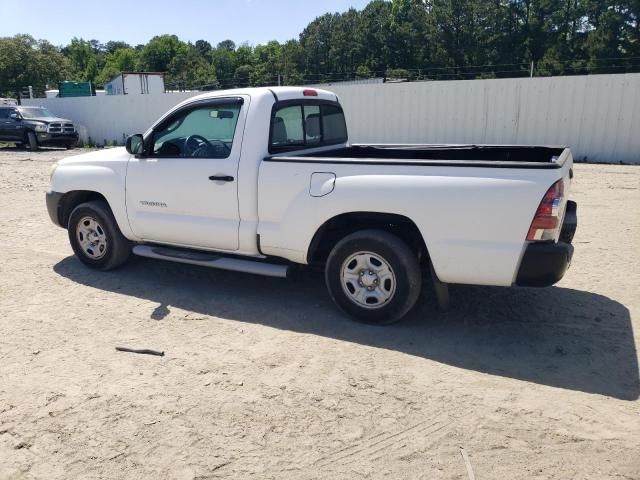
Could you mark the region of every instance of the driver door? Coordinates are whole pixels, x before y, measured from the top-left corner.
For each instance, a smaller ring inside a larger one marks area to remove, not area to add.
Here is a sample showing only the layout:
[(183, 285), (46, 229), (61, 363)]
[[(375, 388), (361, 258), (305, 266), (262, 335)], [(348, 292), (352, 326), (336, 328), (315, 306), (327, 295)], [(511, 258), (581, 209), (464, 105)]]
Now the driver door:
[(8, 128), (9, 116), (10, 112), (8, 108), (0, 108), (0, 140), (6, 140), (8, 137)]
[(238, 250), (239, 213), (237, 192), (239, 163), (248, 98), (233, 97), (192, 103), (170, 115), (145, 136), (145, 155), (139, 158), (132, 156), (129, 161), (126, 179), (127, 214), (133, 232), (145, 241), (207, 249)]
[(10, 115), (18, 112), (15, 108), (0, 108), (0, 140), (22, 140), (21, 121), (11, 118)]

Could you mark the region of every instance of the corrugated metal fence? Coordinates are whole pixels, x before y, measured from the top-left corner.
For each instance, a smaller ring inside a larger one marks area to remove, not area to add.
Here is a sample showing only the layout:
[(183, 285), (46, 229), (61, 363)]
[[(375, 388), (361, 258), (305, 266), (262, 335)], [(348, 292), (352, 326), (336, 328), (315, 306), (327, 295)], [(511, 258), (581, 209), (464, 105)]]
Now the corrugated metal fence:
[[(640, 163), (640, 73), (583, 76), (374, 84), (325, 87), (337, 93), (346, 111), (351, 142), (356, 143), (477, 143), (569, 145), (576, 159), (601, 162)], [(184, 93), (147, 96), (105, 97), (31, 100), (27, 103), (45, 105), (57, 114), (68, 117), (85, 126), (89, 135), (98, 142), (115, 140), (122, 141), (122, 135), (143, 131), (168, 108), (193, 94)]]
[(330, 88), (339, 95), (347, 113), (350, 136), (356, 142), (411, 143), (464, 143), (553, 144), (570, 146), (576, 159), (592, 161), (640, 163), (640, 74), (584, 76), (404, 83)]

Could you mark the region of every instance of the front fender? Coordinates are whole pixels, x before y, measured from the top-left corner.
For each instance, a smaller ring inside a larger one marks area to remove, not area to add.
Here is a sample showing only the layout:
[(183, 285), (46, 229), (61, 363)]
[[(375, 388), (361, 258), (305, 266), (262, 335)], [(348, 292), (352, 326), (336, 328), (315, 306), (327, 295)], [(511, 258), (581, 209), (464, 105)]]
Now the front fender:
[(119, 171), (109, 165), (92, 165), (68, 163), (59, 165), (52, 178), (51, 190), (60, 193), (66, 193), (74, 191), (91, 191), (101, 194), (107, 201), (118, 225), (124, 236), (130, 240), (138, 240), (134, 234), (129, 224), (126, 212), (125, 189), (126, 167)]

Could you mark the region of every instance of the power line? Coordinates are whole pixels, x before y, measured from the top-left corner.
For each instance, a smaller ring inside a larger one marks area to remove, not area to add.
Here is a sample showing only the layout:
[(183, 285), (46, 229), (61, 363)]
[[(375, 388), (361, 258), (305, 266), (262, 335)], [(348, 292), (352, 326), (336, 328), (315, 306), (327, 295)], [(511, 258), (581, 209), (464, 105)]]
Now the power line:
[[(530, 61), (525, 62), (513, 63), (491, 63), (479, 65), (462, 65), (442, 66), (438, 67), (434, 66), (415, 68), (389, 67), (385, 70), (377, 70), (369, 71), (367, 75), (384, 77), (389, 70), (400, 70), (408, 72), (417, 72), (421, 75), (429, 75), (429, 72), (449, 70), (463, 70), (515, 66), (525, 66), (529, 67)], [(318, 82), (327, 81), (326, 77), (333, 76), (339, 76), (339, 78), (346, 78), (351, 75), (354, 80), (362, 73), (355, 71), (350, 72), (329, 72), (306, 74), (296, 73), (296, 75), (307, 79), (306, 82)], [(603, 57), (580, 60), (586, 62), (618, 60), (633, 60), (640, 59), (640, 56), (631, 56), (627, 57)], [(231, 77), (220, 77), (215, 80), (218, 82), (235, 82), (237, 78), (235, 75)], [(554, 63), (565, 65), (575, 62), (574, 60), (555, 61)], [(279, 75), (286, 78), (286, 75), (281, 73), (275, 73), (270, 77), (276, 80)], [(591, 68), (586, 66), (578, 67), (565, 67), (569, 69)], [(445, 75), (466, 74), (465, 72), (459, 72)], [(472, 74), (487, 73), (493, 73), (491, 72), (471, 72)], [(186, 81), (180, 80), (172, 83), (176, 84)], [(502, 74), (508, 71), (501, 71)], [(202, 85), (203, 87), (212, 85)]]
[[(290, 75), (300, 80), (300, 84), (341, 82), (380, 77), (386, 78), (389, 71), (394, 70), (409, 72), (417, 72), (419, 78), (408, 78), (407, 81), (431, 80), (450, 77), (465, 77), (486, 74), (504, 75), (508, 74), (529, 73), (529, 62), (522, 62), (518, 63), (510, 63), (432, 67), (412, 68), (388, 68), (384, 70), (368, 71), (365, 78), (360, 71), (343, 72), (309, 73), (305, 74), (296, 72)], [(636, 63), (621, 65), (575, 65), (575, 61), (570, 60), (556, 61), (549, 65), (542, 65), (547, 70), (553, 70), (558, 66), (564, 71), (580, 71), (589, 72), (607, 69), (632, 69), (640, 68), (640, 64)], [(231, 77), (217, 77), (214, 82), (200, 85), (194, 85), (182, 80), (168, 83), (168, 85), (191, 89), (215, 89), (239, 84), (238, 79), (235, 75)], [(242, 81), (243, 86), (263, 86), (276, 84), (279, 75), (285, 83), (289, 77), (285, 74), (275, 73), (256, 83)], [(620, 60), (628, 61), (640, 59), (639, 55), (628, 57), (604, 57), (587, 59), (579, 61), (587, 63)], [(496, 70), (495, 67), (527, 67), (512, 69)], [(540, 71), (538, 65), (537, 76), (549, 76), (544, 71)], [(485, 71), (467, 71), (474, 69), (485, 69)]]

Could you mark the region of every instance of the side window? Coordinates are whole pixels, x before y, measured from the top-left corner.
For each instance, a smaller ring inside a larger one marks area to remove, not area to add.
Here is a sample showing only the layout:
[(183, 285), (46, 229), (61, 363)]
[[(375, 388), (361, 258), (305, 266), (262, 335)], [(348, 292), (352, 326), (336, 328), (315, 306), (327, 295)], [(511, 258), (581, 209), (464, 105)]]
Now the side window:
[(278, 110), (275, 115), (273, 120), (272, 137), (271, 144), (279, 146), (304, 145), (304, 140), (302, 122), (302, 108), (299, 104), (291, 107), (286, 107)]
[(340, 143), (347, 141), (346, 131), (347, 133), (345, 118), (342, 109), (334, 105), (322, 105), (322, 128), (325, 142), (330, 143)]
[(290, 151), (298, 149), (343, 143), (347, 141), (347, 135), (346, 124), (342, 108), (337, 104), (326, 102), (306, 102), (286, 105), (275, 109), (272, 119), (269, 152), (273, 153)]
[(157, 157), (218, 158), (226, 158), (230, 155), (233, 144), (233, 139), (241, 107), (241, 103), (236, 102), (227, 104), (218, 103), (214, 105), (202, 106), (186, 110), (171, 118), (157, 130), (153, 132), (153, 147), (152, 154)]
[(12, 112), (10, 109), (6, 108), (0, 108), (0, 119), (8, 119), (11, 112)]
[(310, 146), (321, 142), (322, 138), (322, 133), (320, 119), (320, 107), (316, 105), (303, 105), (305, 132), (305, 143)]

